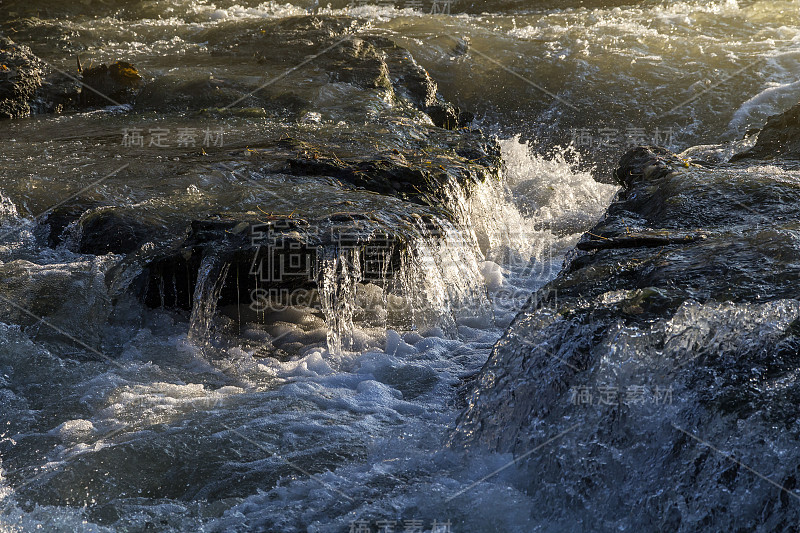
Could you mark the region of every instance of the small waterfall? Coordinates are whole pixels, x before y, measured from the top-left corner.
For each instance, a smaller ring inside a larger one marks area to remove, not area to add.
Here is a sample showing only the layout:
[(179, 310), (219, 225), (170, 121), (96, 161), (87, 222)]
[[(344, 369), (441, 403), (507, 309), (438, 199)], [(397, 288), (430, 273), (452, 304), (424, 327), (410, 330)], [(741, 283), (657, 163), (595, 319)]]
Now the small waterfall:
[[(437, 220), (435, 228), (417, 219), (410, 228), (408, 222), (397, 221), (395, 227), (406, 227), (405, 244), (381, 245), (380, 265), (366, 263), (376, 261), (370, 253), (371, 243), (364, 244), (362, 248), (330, 249), (322, 253), (317, 276), (320, 305), (326, 320), (328, 347), (331, 352), (340, 353), (344, 350), (358, 350), (355, 335), (356, 328), (431, 331), (453, 337), (458, 336), (458, 327), (463, 324), (486, 327), (491, 325), (492, 314), (480, 270), (480, 254), (469, 234), (442, 220)], [(399, 259), (396, 265), (391, 264), (393, 256)]]
[[(532, 152), (531, 147), (515, 138), (501, 143), (505, 160), (504, 179), (485, 181), (466, 191), (455, 181), (448, 184), (445, 193), (449, 209), (456, 214), (456, 224), (440, 218), (390, 216), (385, 222), (403, 243), (379, 239), (352, 247), (327, 249), (321, 252), (316, 274), (320, 307), (326, 320), (328, 349), (333, 353), (365, 349), (364, 339), (377, 337), (384, 330), (428, 332), (455, 338), (470, 331), (461, 327), (484, 329), (506, 325), (535, 290), (554, 277), (560, 269), (564, 256), (580, 235), (601, 216), (617, 187), (595, 182), (590, 173), (577, 171), (562, 157), (550, 161)], [(380, 266), (376, 268), (374, 253), (376, 246), (381, 248)]]
[[(534, 154), (529, 146), (514, 139), (501, 142), (506, 163), (503, 180), (489, 180), (466, 190), (454, 180), (446, 186), (445, 196), (449, 209), (457, 215), (454, 223), (434, 215), (403, 215), (383, 213), (378, 226), (367, 224), (355, 243), (317, 248), (312, 280), (316, 280), (316, 298), (305, 298), (307, 306), (318, 307), (325, 319), (327, 348), (334, 355), (380, 345), (385, 330), (412, 331), (456, 338), (471, 334), (471, 329), (505, 327), (532, 293), (558, 273), (565, 253), (583, 231), (601, 215), (616, 188), (595, 182), (589, 173), (576, 172), (563, 158), (553, 162)], [(194, 295), (190, 332), (193, 337), (207, 342), (218, 300), (230, 266), (211, 254), (203, 258)], [(337, 237), (346, 241), (353, 236), (342, 234)], [(301, 328), (296, 331), (300, 337), (306, 333)]]
[(467, 228), (458, 228), (443, 221), (438, 229), (431, 231), (419, 221), (417, 229), (419, 235), (414, 247), (406, 257), (404, 277), (405, 289), (412, 297), (417, 323), (428, 327), (437, 326), (450, 335), (455, 335), (460, 322), (476, 318), (483, 319), (487, 326), (492, 315), (480, 269), (481, 255), (471, 230)]
[(581, 158), (573, 150), (567, 149), (550, 158), (537, 154), (529, 143), (521, 142), (518, 135), (510, 139), (500, 141), (504, 164), (502, 181), (491, 180), (478, 184), (467, 198), (460, 189), (450, 189), (450, 196), (464, 227), (472, 228), (486, 260), (501, 266), (513, 284), (525, 286), (529, 291), (536, 290), (554, 277), (560, 270), (566, 252), (573, 247), (582, 233), (592, 227), (602, 216), (617, 190), (616, 186), (596, 182), (589, 171), (576, 170)]
[(198, 276), (193, 295), (193, 302), (189, 330), (189, 337), (204, 344), (208, 342), (212, 329), (212, 322), (216, 313), (218, 301), (230, 266), (229, 262), (224, 262), (214, 254), (205, 254), (202, 260), (198, 272)]
[(325, 317), (327, 329), (327, 342), (329, 351), (340, 355), (343, 350), (353, 350), (354, 316), (357, 298), (357, 288), (362, 279), (360, 250), (356, 249), (345, 249), (328, 251), (323, 255), (319, 269), (318, 278), (318, 287), (321, 307)]
[(24, 227), (25, 223), (21, 221), (15, 203), (7, 197), (0, 190), (0, 243), (7, 242), (19, 242), (20, 238), (18, 229)]

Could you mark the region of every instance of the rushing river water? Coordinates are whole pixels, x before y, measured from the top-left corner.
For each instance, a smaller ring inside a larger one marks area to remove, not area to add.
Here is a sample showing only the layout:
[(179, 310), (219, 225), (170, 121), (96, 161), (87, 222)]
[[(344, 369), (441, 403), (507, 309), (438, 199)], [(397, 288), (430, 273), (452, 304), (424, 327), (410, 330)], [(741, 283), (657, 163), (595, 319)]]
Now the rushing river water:
[[(124, 59), (155, 80), (131, 114), (126, 106), (0, 122), (0, 531), (377, 531), (463, 531), (547, 531), (581, 529), (567, 519), (544, 521), (542, 508), (561, 506), (557, 489), (531, 489), (530, 471), (510, 464), (511, 452), (477, 448), (466, 454), (447, 445), (477, 373), (530, 295), (555, 277), (578, 238), (601, 218), (617, 190), (609, 178), (612, 165), (631, 144), (659, 144), (680, 151), (694, 146), (736, 141), (800, 99), (800, 1), (575, 2), (565, 7), (519, 1), (455, 2), (449, 14), (430, 14), (430, 1), (415, 11), (399, 1), (323, 6), (317, 12), (363, 19), (362, 34), (392, 39), (428, 70), (446, 99), (476, 114), (475, 125), (500, 139), (504, 179), (481, 183), (468, 198), (453, 192), (446, 206), (455, 214), (437, 240), (418, 234), (398, 276), (406, 300), (399, 310), (368, 303), (388, 300), (389, 288), (365, 281), (337, 256), (323, 257), (319, 305), (285, 308), (259, 320), (242, 319), (241, 308), (217, 309), (218, 283), (230, 266), (203, 259), (191, 310), (146, 305), (106, 284), (123, 256), (79, 253), (69, 227), (60, 246), (51, 246), (33, 219), (70, 197), (85, 193), (95, 202), (125, 202), (137, 216), (159, 221), (166, 239), (186, 213), (208, 216), (221, 210), (277, 212), (288, 197), (301, 217), (324, 217), (343, 208), (378, 213), (388, 225), (403, 213), (366, 191), (326, 190), (326, 205), (305, 182), (282, 177), (256, 189), (236, 175), (236, 160), (214, 166), (204, 162), (206, 155), (259, 146), (259, 139), (282, 134), (257, 111), (200, 114), (183, 110), (171, 94), (180, 83), (236, 76), (258, 78), (245, 61), (218, 52), (241, 32), (266, 21), (307, 14), (311, 3), (205, 2), (81, 2), (81, 7), (36, 0), (0, 3), (0, 30), (60, 70), (73, 71), (77, 55), (85, 66)], [(342, 120), (349, 96), (317, 97), (315, 110), (298, 117), (309, 137), (358, 139), (359, 127)], [(756, 328), (739, 306), (687, 305), (665, 328), (679, 329), (712, 316), (736, 329)], [(756, 309), (771, 324), (789, 322), (799, 310), (789, 302)], [(643, 352), (663, 331), (627, 331), (627, 350)], [(740, 146), (734, 143), (703, 151), (729, 157)], [(179, 128), (201, 132), (189, 151)], [(136, 128), (147, 136), (141, 149), (129, 144)], [(553, 483), (552, 461), (535, 465)], [(307, 58), (285, 57), (287, 69)], [(164, 146), (152, 142), (155, 129), (162, 132)]]

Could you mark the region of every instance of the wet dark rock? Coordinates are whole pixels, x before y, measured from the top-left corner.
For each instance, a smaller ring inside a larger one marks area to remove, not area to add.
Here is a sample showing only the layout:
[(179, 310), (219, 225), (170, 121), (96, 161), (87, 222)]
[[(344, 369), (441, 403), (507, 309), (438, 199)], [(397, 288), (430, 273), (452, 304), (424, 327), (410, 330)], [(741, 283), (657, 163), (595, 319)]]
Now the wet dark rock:
[(410, 102), (428, 115), (436, 126), (448, 129), (454, 129), (467, 126), (474, 118), (473, 114), (463, 111), (446, 101), (438, 92), (438, 85), (430, 76), (427, 71), (416, 62), (408, 51), (398, 46), (388, 39), (372, 38), (372, 42), (382, 53), (396, 95)]
[(0, 37), (0, 118), (20, 118), (42, 113), (59, 113), (69, 109), (130, 103), (142, 85), (142, 79), (135, 67), (129, 63), (122, 61), (83, 70), (82, 75), (53, 71), (26, 46), (16, 43), (5, 37)]
[(755, 146), (747, 151), (736, 155), (730, 160), (734, 162), (746, 159), (787, 159), (796, 160), (800, 159), (800, 102), (783, 113), (770, 117), (759, 133)]
[(132, 64), (124, 61), (118, 61), (108, 65), (102, 64), (95, 67), (83, 69), (82, 74), (82, 89), (80, 93), (79, 106), (86, 107), (130, 104), (142, 86), (142, 76)]
[[(746, 501), (759, 509), (770, 508), (769, 516), (748, 512), (744, 524), (795, 522), (798, 513), (771, 503), (778, 491), (735, 469), (731, 461), (701, 445), (706, 441), (723, 450), (736, 450), (737, 459), (760, 471), (769, 468), (776, 480), (789, 475), (797, 462), (795, 411), (800, 389), (793, 376), (800, 362), (797, 291), (800, 281), (796, 232), (800, 190), (767, 171), (761, 173), (744, 165), (720, 165), (711, 169), (698, 166), (662, 149), (641, 146), (623, 155), (615, 174), (623, 187), (602, 221), (586, 234), (559, 275), (526, 304), (494, 349), (461, 416), (452, 442), (454, 446), (479, 446), (516, 455), (532, 480), (523, 489), (545, 501), (572, 501), (571, 507), (541, 512), (540, 520), (599, 529), (617, 519), (613, 510), (604, 511), (609, 493), (637, 509), (625, 518), (626, 527), (647, 529), (649, 524), (679, 524), (686, 532), (703, 524), (712, 529), (725, 528), (727, 508)], [(694, 501), (695, 494), (718, 494), (721, 486), (732, 496)], [(631, 386), (650, 392), (642, 402), (630, 401)], [(661, 404), (655, 399), (667, 389), (676, 396)], [(749, 437), (768, 434), (767, 442)], [(786, 383), (778, 392), (771, 384)], [(593, 487), (586, 491), (587, 474)]]
[[(313, 131), (295, 128), (275, 139), (263, 139), (251, 148), (230, 148), (218, 157), (224, 169), (237, 169), (231, 177), (253, 196), (253, 212), (225, 212), (211, 217), (193, 209), (161, 207), (169, 222), (155, 219), (148, 201), (129, 206), (93, 206), (77, 200), (59, 208), (41, 223), (50, 226), (53, 246), (62, 243), (66, 227), (75, 224), (76, 252), (100, 255), (108, 253), (127, 254), (123, 262), (108, 275), (113, 294), (133, 293), (151, 306), (190, 310), (194, 305), (194, 296), (200, 276), (223, 276), (219, 299), (220, 307), (251, 301), (253, 290), (271, 291), (277, 299), (300, 288), (311, 295), (317, 288), (319, 259), (325, 254), (360, 250), (364, 272), (383, 261), (389, 272), (400, 270), (399, 255), (413, 239), (440, 234), (444, 222), (455, 219), (449, 195), (459, 191), (466, 196), (483, 180), (499, 178), (500, 149), (478, 131), (451, 131), (411, 122), (392, 126), (394, 134), (385, 136), (386, 126), (362, 127), (357, 136), (341, 146), (332, 138), (326, 143)], [(307, 196), (284, 200), (262, 190), (260, 184), (274, 179), (301, 186)], [(294, 261), (306, 267), (297, 275), (282, 276), (270, 269)], [(411, 132), (419, 139), (419, 148), (389, 141)], [(391, 250), (390, 257), (367, 257), (367, 249)], [(270, 226), (259, 231), (268, 242), (254, 243), (254, 228)], [(274, 169), (246, 180), (242, 178), (263, 167)], [(366, 212), (352, 211), (360, 205), (370, 205)], [(383, 146), (379, 154), (374, 153), (376, 144)], [(216, 166), (209, 155), (206, 164)], [(253, 269), (253, 264), (272, 265)], [(220, 212), (229, 206), (219, 205)]]
[(153, 221), (144, 221), (139, 214), (122, 211), (110, 207), (87, 211), (79, 220), (79, 232), (78, 251), (85, 254), (104, 255), (108, 253), (121, 254), (128, 254), (133, 252), (144, 244), (153, 240), (162, 227)]
[[(211, 271), (210, 277), (222, 275), (218, 302), (220, 307), (236, 305), (238, 313), (242, 313), (241, 302), (252, 302), (255, 295), (267, 299), (275, 306), (286, 306), (299, 303), (290, 300), (300, 289), (311, 295), (317, 288), (321, 275), (320, 266), (326, 254), (352, 250), (361, 250), (360, 262), (362, 271), (371, 272), (379, 262), (390, 270), (400, 270), (400, 254), (407, 246), (411, 234), (400, 231), (388, 231), (383, 223), (368, 216), (356, 213), (343, 213), (316, 220), (276, 217), (266, 219), (250, 213), (229, 214), (192, 222), (188, 237), (179, 245), (154, 254), (146, 259), (146, 268), (132, 287), (149, 306), (191, 310), (199, 275), (203, 275), (204, 260)], [(223, 275), (224, 265), (231, 265)], [(366, 252), (372, 246), (373, 253)]]
[(450, 129), (455, 129), (460, 127), (464, 127), (470, 124), (474, 118), (474, 115), (468, 112), (463, 112), (458, 108), (449, 104), (439, 104), (430, 106), (425, 109), (426, 113), (430, 116), (433, 123), (439, 127)]
[(0, 35), (0, 118), (20, 118), (29, 116), (36, 105), (35, 100), (37, 92), (42, 86), (45, 66), (32, 52), (28, 47), (17, 43)]
[(53, 248), (65, 246), (75, 252), (84, 254), (103, 255), (110, 253), (126, 255), (132, 253), (147, 243), (162, 242), (176, 238), (174, 227), (170, 227), (149, 212), (143, 212), (127, 207), (120, 207), (89, 198), (79, 197), (60, 206), (39, 218), (38, 225), (45, 230), (48, 246)]
[(619, 164), (614, 173), (615, 181), (625, 189), (629, 189), (643, 181), (654, 181), (660, 179), (670, 172), (675, 165), (684, 165), (675, 154), (666, 149), (659, 147), (637, 147), (625, 153), (620, 160)]
[[(455, 129), (468, 125), (474, 119), (471, 113), (461, 110), (446, 101), (438, 92), (438, 85), (407, 51), (386, 38), (359, 34), (365, 22), (346, 17), (301, 16), (284, 18), (276, 21), (254, 23), (249, 31), (231, 36), (221, 34), (219, 29), (206, 30), (195, 37), (200, 43), (211, 39), (215, 44), (212, 54), (252, 57), (259, 71), (265, 71), (264, 83), (248, 88), (240, 87), (240, 95), (225, 95), (217, 101), (240, 107), (263, 107), (269, 112), (275, 99), (292, 92), (298, 100), (306, 103), (303, 108), (307, 110), (322, 91), (336, 90), (328, 85), (347, 84), (363, 90), (351, 105), (342, 111), (351, 118), (373, 112), (378, 107), (386, 107), (386, 114), (416, 118), (423, 112), (438, 128)], [(292, 74), (299, 56), (309, 60), (301, 70), (305, 75)], [(155, 93), (169, 97), (167, 92), (154, 87)], [(189, 107), (212, 107), (196, 102)], [(391, 102), (390, 106), (385, 103), (387, 94)], [(288, 115), (296, 119), (299, 113)]]
[(608, 237), (589, 235), (585, 235), (583, 239), (577, 243), (576, 248), (584, 251), (619, 248), (660, 247), (675, 244), (687, 244), (699, 240), (703, 240), (707, 238), (704, 234), (700, 233), (692, 234), (669, 234), (643, 233), (631, 233), (620, 236)]
[(343, 42), (335, 51), (335, 66), (330, 70), (333, 80), (351, 84), (366, 89), (378, 89), (391, 90), (392, 86), (387, 65), (376, 48), (370, 43), (360, 38), (354, 37)]
[(98, 202), (86, 199), (78, 198), (64, 205), (59, 206), (44, 215), (37, 221), (39, 225), (45, 229), (47, 233), (47, 240), (48, 246), (55, 248), (64, 243), (67, 237), (67, 228), (76, 223), (84, 213), (99, 206)]
[(43, 81), (42, 87), (38, 93), (37, 98), (37, 105), (34, 110), (35, 113), (60, 113), (78, 108), (81, 89), (80, 80), (74, 75), (64, 72), (51, 72)]
[[(448, 184), (456, 183), (468, 191), (471, 186), (488, 178), (488, 167), (470, 164), (467, 160), (451, 155), (446, 158), (434, 155), (428, 159), (408, 153), (402, 154), (398, 153), (396, 157), (383, 159), (373, 158), (366, 160), (346, 160), (321, 157), (288, 159), (289, 172), (296, 175), (306, 175), (328, 176), (344, 181), (354, 186), (421, 204), (433, 206), (443, 206), (447, 200), (445, 196)], [(489, 159), (499, 163), (499, 153), (477, 141), (468, 154)], [(472, 134), (473, 139), (479, 141), (478, 135)]]

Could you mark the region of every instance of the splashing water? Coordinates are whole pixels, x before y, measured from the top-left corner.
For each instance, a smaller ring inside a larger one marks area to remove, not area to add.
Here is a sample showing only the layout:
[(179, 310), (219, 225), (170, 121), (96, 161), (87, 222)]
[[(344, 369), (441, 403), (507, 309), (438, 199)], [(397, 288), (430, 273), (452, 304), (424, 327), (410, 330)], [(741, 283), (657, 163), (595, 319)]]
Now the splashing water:
[[(55, 424), (23, 417), (24, 405), (3, 404), (18, 421), (6, 438), (35, 440), (61, 424), (90, 424), (99, 431), (129, 425), (110, 447), (85, 452), (80, 462), (54, 463), (51, 484), (70, 471), (82, 479), (101, 467), (119, 488), (159, 484), (146, 467), (135, 474), (107, 465), (148, 464), (150, 450), (157, 450), (194, 492), (244, 497), (240, 502), (230, 500), (228, 513), (212, 520), (210, 530), (223, 530), (243, 521), (279, 530), (278, 522), (328, 524), (319, 531), (347, 530), (349, 520), (336, 493), (319, 491), (317, 481), (287, 470), (294, 480), (276, 484), (272, 473), (276, 465), (258, 463), (266, 453), (251, 445), (251, 474), (241, 472), (240, 434), (256, 442), (270, 443), (273, 438), (250, 428), (267, 427), (293, 446), (292, 461), (306, 471), (320, 472), (350, 494), (354, 487), (377, 487), (360, 512), (386, 517), (390, 506), (416, 508), (420, 517), (437, 516), (436, 505), (419, 495), (446, 479), (453, 492), (474, 482), (470, 470), (455, 469), (437, 454), (458, 410), (455, 406), (464, 379), (475, 374), (485, 361), (491, 346), (531, 292), (554, 275), (575, 235), (575, 222), (598, 217), (615, 188), (594, 182), (589, 174), (576, 171), (565, 159), (547, 160), (516, 138), (501, 142), (506, 167), (503, 181), (482, 183), (467, 195), (451, 197), (457, 223), (439, 221), (435, 232), (421, 221), (411, 229), (397, 265), (386, 265), (380, 279), (364, 279), (361, 251), (328, 250), (321, 261), (319, 295), (322, 319), (311, 308), (287, 311), (273, 336), (257, 324), (241, 324), (241, 334), (220, 343), (207, 343), (229, 333), (216, 326), (220, 289), (230, 266), (210, 253), (202, 259), (188, 325), (166, 310), (133, 309), (130, 326), (120, 317), (108, 333), (109, 344), (121, 346), (120, 368), (109, 374), (105, 367), (84, 365), (39, 400), (44, 410), (53, 409)], [(163, 505), (146, 499), (131, 512), (123, 496), (117, 504), (87, 488), (93, 499), (116, 507), (127, 523), (143, 527), (147, 521), (162, 520), (174, 530), (199, 527), (198, 508), (168, 497), (170, 517)], [(3, 514), (3, 528), (22, 528), (39, 519), (51, 525), (62, 519), (73, 529), (99, 529), (96, 513), (68, 512), (57, 506), (42, 506), (33, 514), (20, 510)], [(303, 344), (291, 358), (263, 351), (264, 344), (280, 344), (278, 331), (295, 331)], [(49, 380), (59, 359), (46, 353), (35, 380)], [(397, 490), (381, 489), (394, 478), (419, 478), (419, 482)], [(60, 400), (65, 388), (89, 403), (70, 406)], [(222, 483), (233, 475), (254, 475), (255, 485)], [(496, 463), (496, 458), (476, 458), (476, 473)], [(0, 351), (0, 367), (16, 361), (18, 356)], [(3, 487), (10, 504), (22, 493)], [(18, 456), (4, 453), (15, 469), (22, 463)], [(303, 502), (304, 515), (294, 514), (292, 502)], [(509, 509), (508, 520), (525, 520)], [(48, 484), (35, 482), (36, 491)], [(186, 434), (176, 428), (195, 428)], [(413, 509), (404, 514), (416, 519)]]
[[(218, 257), (212, 253), (204, 256), (198, 271), (198, 276), (192, 300), (193, 304), (189, 325), (189, 338), (201, 343), (207, 343), (213, 331), (212, 326), (213, 320), (216, 315), (219, 298), (230, 267), (230, 263), (224, 262)], [(163, 307), (164, 298), (163, 291), (163, 278), (159, 290)]]
[(336, 354), (341, 354), (343, 349), (352, 350), (354, 345), (353, 330), (354, 307), (357, 300), (357, 287), (362, 279), (360, 253), (356, 248), (339, 252), (327, 253), (322, 259), (319, 289), (321, 305), (326, 321), (328, 350)]
[(328, 349), (335, 354), (367, 346), (364, 331), (356, 332), (360, 315), (362, 331), (368, 323), (379, 322), (384, 328), (433, 332), (455, 338), (473, 328), (485, 329), (504, 326), (529, 295), (555, 276), (566, 253), (577, 240), (580, 234), (600, 217), (617, 188), (594, 181), (590, 173), (576, 171), (563, 154), (549, 160), (533, 152), (532, 147), (515, 137), (501, 142), (505, 168), (502, 182), (491, 180), (478, 184), (468, 196), (455, 182), (448, 189), (449, 207), (457, 215), (457, 226), (441, 219), (435, 229), (417, 220), (409, 247), (401, 251), (401, 266), (398, 272), (384, 272), (382, 279), (368, 284), (364, 283), (360, 251), (351, 249), (326, 251), (321, 263), (319, 278), (320, 300), (328, 331)]

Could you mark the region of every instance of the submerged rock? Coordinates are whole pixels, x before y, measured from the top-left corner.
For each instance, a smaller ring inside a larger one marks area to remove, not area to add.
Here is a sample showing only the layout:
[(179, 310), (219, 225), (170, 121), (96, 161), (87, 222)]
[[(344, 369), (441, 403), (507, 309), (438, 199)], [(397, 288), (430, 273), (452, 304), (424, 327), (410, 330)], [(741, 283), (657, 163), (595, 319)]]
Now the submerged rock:
[[(206, 277), (220, 285), (216, 303), (220, 306), (236, 305), (242, 313), (240, 302), (255, 303), (253, 297), (261, 295), (262, 303), (278, 307), (291, 306), (291, 294), (303, 289), (306, 295), (317, 289), (320, 280), (322, 264), (328, 255), (359, 251), (357, 260), (361, 272), (377, 272), (400, 268), (400, 255), (412, 234), (401, 229), (387, 230), (385, 223), (364, 215), (345, 213), (316, 220), (280, 217), (265, 218), (254, 213), (230, 213), (192, 222), (188, 237), (178, 246), (132, 256), (119, 267), (123, 270), (145, 258), (147, 266), (131, 287), (150, 306), (191, 310), (195, 303), (195, 293), (199, 278)], [(254, 318), (247, 308), (243, 310), (247, 318)]]
[(675, 244), (687, 244), (699, 240), (703, 240), (708, 237), (701, 233), (689, 234), (681, 234), (667, 233), (663, 234), (655, 232), (638, 232), (612, 237), (603, 237), (595, 238), (591, 236), (587, 239), (581, 240), (576, 246), (577, 249), (585, 251), (615, 248), (632, 248), (665, 246)]
[(447, 211), (448, 195), (457, 192), (449, 188), (454, 186), (468, 192), (474, 184), (490, 179), (496, 179), (496, 170), (501, 162), (498, 146), (486, 139), (480, 131), (465, 131), (456, 136), (442, 135), (434, 131), (425, 131), (430, 141), (427, 152), (417, 153), (413, 151), (393, 149), (387, 154), (360, 154), (355, 158), (347, 158), (316, 156), (288, 159), (288, 173), (301, 176), (329, 176), (372, 191), (393, 196), (412, 202), (441, 208), (450, 219), (455, 215)]
[[(795, 414), (800, 388), (794, 377), (800, 362), (800, 315), (797, 223), (800, 188), (765, 168), (723, 164), (708, 170), (661, 149), (640, 147), (624, 155), (615, 174), (623, 187), (602, 221), (584, 236), (560, 275), (530, 300), (495, 347), (452, 437), (454, 446), (478, 446), (515, 454), (530, 480), (520, 488), (540, 502), (561, 502), (556, 506), (542, 504), (532, 518), (539, 523), (559, 524), (561, 530), (624, 528), (649, 530), (744, 529), (781, 530), (799, 519), (798, 507), (781, 504), (781, 494), (794, 495), (792, 481), (800, 464), (796, 441), (800, 437)], [(730, 473), (740, 462), (787, 488), (784, 492), (749, 472)], [(625, 517), (617, 512), (624, 501)]]
[(109, 253), (122, 254), (128, 254), (134, 252), (144, 244), (155, 240), (158, 233), (164, 227), (152, 220), (144, 220), (141, 213), (132, 213), (110, 207), (91, 210), (82, 215), (79, 222), (80, 234), (77, 248), (80, 253), (96, 255), (104, 255)]
[(214, 42), (210, 52), (216, 56), (231, 56), (252, 61), (252, 71), (264, 77), (253, 81), (253, 76), (233, 75), (199, 75), (187, 69), (160, 77), (144, 89), (137, 105), (139, 110), (262, 108), (268, 117), (297, 120), (310, 111), (318, 112), (323, 120), (346, 121), (370, 120), (388, 116), (403, 117), (417, 120), (425, 117), (438, 127), (455, 130), (472, 122), (472, 115), (455, 107), (439, 94), (437, 84), (407, 51), (386, 38), (362, 34), (366, 22), (347, 17), (299, 16), (264, 22), (258, 21), (233, 34), (221, 28), (206, 29), (194, 37), (197, 42)]
[(424, 117), (437, 127), (455, 129), (464, 127), (472, 121), (473, 115), (447, 102), (438, 92), (437, 84), (407, 51), (386, 38), (360, 34), (366, 22), (346, 17), (299, 16), (255, 23), (248, 29), (231, 34), (223, 28), (212, 28), (200, 32), (194, 37), (197, 42), (214, 41), (211, 54), (252, 58), (252, 71), (263, 75), (262, 80), (241, 72), (221, 75), (198, 74), (196, 68), (177, 67), (146, 84), (135, 66), (125, 60), (81, 69), (80, 58), (75, 76), (57, 72), (44, 77), (43, 63), (26, 48), (6, 40), (0, 60), (0, 101), (4, 102), (3, 116), (14, 118), (37, 112), (50, 112), (113, 105), (134, 104), (137, 111), (230, 110), (237, 108), (257, 109), (270, 118), (300, 120), (309, 112), (318, 112), (323, 120), (341, 121), (368, 120), (390, 116), (419, 120)]

